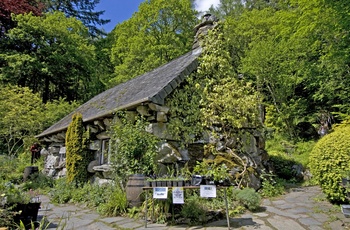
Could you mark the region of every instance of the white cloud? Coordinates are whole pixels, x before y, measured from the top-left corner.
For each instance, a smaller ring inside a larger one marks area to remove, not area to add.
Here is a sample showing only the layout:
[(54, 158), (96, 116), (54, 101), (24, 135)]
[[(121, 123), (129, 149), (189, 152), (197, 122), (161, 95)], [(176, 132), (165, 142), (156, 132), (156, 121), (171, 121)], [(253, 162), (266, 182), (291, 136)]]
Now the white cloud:
[(197, 11), (204, 12), (208, 10), (211, 6), (212, 4), (215, 8), (220, 2), (220, 0), (195, 0), (195, 7)]

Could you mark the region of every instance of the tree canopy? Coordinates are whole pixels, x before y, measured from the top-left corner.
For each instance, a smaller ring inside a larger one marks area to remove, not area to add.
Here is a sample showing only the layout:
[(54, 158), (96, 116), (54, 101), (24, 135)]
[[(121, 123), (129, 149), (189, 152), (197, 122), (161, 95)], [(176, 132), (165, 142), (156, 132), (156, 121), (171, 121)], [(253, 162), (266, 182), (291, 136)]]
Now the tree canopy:
[(38, 94), (33, 94), (29, 88), (22, 88), (15, 86), (2, 87), (0, 91), (0, 100), (1, 104), (0, 113), (0, 149), (4, 150), (4, 148), (9, 155), (15, 155), (23, 146), (26, 139), (36, 134), (44, 126), (42, 126), (44, 118), (41, 114), (43, 113), (44, 107)]
[(5, 35), (4, 34), (4, 33), (15, 26), (15, 24), (11, 17), (11, 14), (15, 14), (15, 15), (27, 13), (31, 13), (38, 16), (42, 14), (42, 9), (43, 11), (44, 6), (43, 4), (37, 1), (33, 0), (2, 0), (0, 3), (0, 38)]
[(95, 11), (95, 7), (101, 0), (42, 0), (45, 5), (45, 12), (52, 12), (59, 11), (64, 13), (68, 17), (73, 17), (81, 21), (88, 29), (91, 35), (94, 37), (105, 34), (106, 33), (96, 26), (100, 26), (110, 22), (110, 20), (101, 18), (104, 12), (105, 11)]
[(66, 18), (64, 14), (60, 12), (48, 13), (41, 17), (34, 16), (30, 14), (22, 15), (18, 15), (13, 19), (18, 23), (17, 27), (10, 30), (8, 34), (8, 40), (11, 48), (4, 50), (4, 53), (0, 54), (0, 62), (6, 63), (1, 68), (0, 78), (2, 82), (6, 84), (10, 83), (24, 87), (28, 87), (41, 95), (43, 102), (64, 97), (69, 101), (78, 100), (85, 100), (96, 94), (95, 88), (98, 83), (95, 73), (95, 47), (90, 43), (87, 29), (81, 22), (74, 18)]
[(196, 12), (192, 7), (192, 1), (188, 0), (151, 0), (140, 3), (139, 10), (130, 19), (125, 21), (117, 26), (112, 33), (115, 35), (115, 42), (112, 49), (111, 60), (115, 67), (114, 76), (110, 81), (110, 85), (115, 85), (125, 81), (159, 66), (173, 59), (190, 50), (194, 36), (193, 29), (197, 21)]
[(237, 12), (237, 6), (241, 1), (229, 0), (221, 0), (221, 4), (216, 10), (224, 15), (227, 40), (230, 44), (230, 54), (233, 58), (232, 65), (236, 71), (244, 77), (252, 79), (258, 90), (264, 94), (264, 103), (266, 110), (266, 125), (295, 138), (295, 126), (300, 122), (310, 122), (317, 125), (317, 115), (322, 111), (328, 111), (336, 115), (338, 119), (349, 113), (348, 86), (348, 58), (347, 51), (349, 47), (347, 30), (350, 17), (345, 13), (349, 7), (349, 3), (342, 2), (320, 1), (316, 0), (310, 1), (299, 0), (287, 1), (269, 1), (269, 5), (264, 1), (252, 1), (237, 13), (232, 14), (228, 12)]

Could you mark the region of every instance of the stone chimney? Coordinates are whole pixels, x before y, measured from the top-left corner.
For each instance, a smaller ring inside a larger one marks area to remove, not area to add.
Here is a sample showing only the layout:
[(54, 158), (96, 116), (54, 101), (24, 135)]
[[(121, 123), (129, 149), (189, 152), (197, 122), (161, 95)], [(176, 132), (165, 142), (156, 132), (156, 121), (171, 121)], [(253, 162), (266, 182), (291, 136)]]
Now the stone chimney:
[(213, 29), (217, 24), (218, 23), (218, 19), (214, 15), (210, 14), (205, 14), (202, 18), (202, 22), (197, 25), (196, 25), (194, 29), (196, 34), (192, 48), (193, 49), (195, 49), (199, 47), (200, 45), (200, 41), (207, 35), (209, 30)]

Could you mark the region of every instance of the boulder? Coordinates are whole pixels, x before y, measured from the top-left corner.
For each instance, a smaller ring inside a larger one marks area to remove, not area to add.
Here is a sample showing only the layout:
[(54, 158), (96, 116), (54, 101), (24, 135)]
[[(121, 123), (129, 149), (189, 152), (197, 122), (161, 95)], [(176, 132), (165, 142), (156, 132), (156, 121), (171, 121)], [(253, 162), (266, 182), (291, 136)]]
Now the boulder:
[(182, 156), (178, 150), (174, 147), (168, 143), (165, 142), (164, 144), (163, 142), (159, 148), (158, 157), (157, 155), (158, 161), (158, 162), (162, 163), (166, 163), (166, 164), (170, 163), (174, 163), (182, 160)]

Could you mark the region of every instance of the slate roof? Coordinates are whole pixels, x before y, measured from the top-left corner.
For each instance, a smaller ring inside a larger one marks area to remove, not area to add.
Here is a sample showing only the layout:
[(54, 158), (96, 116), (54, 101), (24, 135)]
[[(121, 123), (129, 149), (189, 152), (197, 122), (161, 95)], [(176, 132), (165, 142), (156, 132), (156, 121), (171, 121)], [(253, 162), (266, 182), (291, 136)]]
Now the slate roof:
[(197, 68), (198, 64), (197, 58), (201, 53), (201, 48), (197, 48), (177, 58), (151, 71), (105, 91), (94, 97), (79, 107), (74, 111), (47, 129), (37, 136), (39, 138), (65, 130), (71, 122), (72, 116), (73, 114), (78, 112), (82, 114), (84, 122), (90, 121), (109, 116), (112, 116), (114, 112), (118, 110), (132, 108), (144, 102), (151, 102), (162, 105), (164, 104), (164, 100), (185, 78), (187, 76)]

